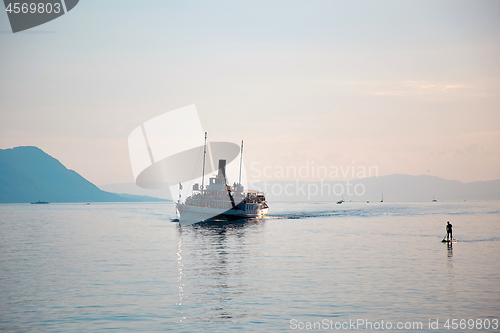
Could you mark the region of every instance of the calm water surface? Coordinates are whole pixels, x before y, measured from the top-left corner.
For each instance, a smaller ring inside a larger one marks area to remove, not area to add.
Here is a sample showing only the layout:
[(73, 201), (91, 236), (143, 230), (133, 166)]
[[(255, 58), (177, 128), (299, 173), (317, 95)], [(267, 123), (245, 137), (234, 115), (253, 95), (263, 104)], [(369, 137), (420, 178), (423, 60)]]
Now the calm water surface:
[[(292, 331), (300, 323), (328, 321), (339, 322), (361, 319), (373, 322), (423, 322), (423, 331), (438, 331), (428, 328), (428, 319), (439, 320), (439, 331), (450, 331), (442, 327), (447, 319), (500, 319), (500, 202), (422, 203), (302, 203), (271, 203), (272, 214), (266, 219), (222, 226), (200, 225), (181, 228), (170, 220), (174, 215), (172, 204), (155, 203), (69, 204), (32, 205), (26, 204), (0, 204), (0, 330), (16, 332), (39, 331), (62, 332), (100, 331), (111, 329), (118, 331), (169, 331)], [(440, 242), (444, 235), (447, 219), (454, 225), (454, 235), (460, 241), (451, 247)], [(477, 331), (476, 327), (457, 331)]]

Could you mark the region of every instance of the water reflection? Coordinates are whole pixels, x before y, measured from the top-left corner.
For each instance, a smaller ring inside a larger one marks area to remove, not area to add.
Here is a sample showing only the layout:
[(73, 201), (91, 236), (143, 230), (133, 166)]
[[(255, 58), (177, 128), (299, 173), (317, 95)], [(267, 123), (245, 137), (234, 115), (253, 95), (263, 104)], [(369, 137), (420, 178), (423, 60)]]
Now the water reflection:
[(258, 259), (261, 250), (258, 244), (261, 240), (260, 235), (265, 227), (263, 222), (258, 220), (244, 223), (202, 224), (178, 228), (178, 280), (179, 300), (177, 304), (180, 312), (180, 321), (215, 322), (247, 317), (252, 310), (249, 304), (249, 300), (252, 296), (252, 291), (256, 289), (257, 282), (249, 276), (255, 276), (255, 271), (258, 267)]
[[(182, 239), (180, 236), (177, 244), (178, 246), (177, 256), (178, 270), (178, 276), (177, 283), (178, 287), (179, 299), (178, 303), (176, 303), (177, 306), (181, 306), (183, 301), (184, 295), (184, 275), (183, 271), (182, 250)], [(181, 317), (180, 321), (182, 322), (185, 318), (181, 308), (180, 313)]]
[(453, 251), (453, 244), (454, 243), (451, 242), (447, 243), (447, 258), (448, 256), (447, 265), (448, 284), (447, 286), (448, 296), (449, 302), (447, 302), (450, 317), (452, 317), (455, 313), (454, 303), (456, 298), (454, 284), (454, 274), (453, 270), (454, 266)]

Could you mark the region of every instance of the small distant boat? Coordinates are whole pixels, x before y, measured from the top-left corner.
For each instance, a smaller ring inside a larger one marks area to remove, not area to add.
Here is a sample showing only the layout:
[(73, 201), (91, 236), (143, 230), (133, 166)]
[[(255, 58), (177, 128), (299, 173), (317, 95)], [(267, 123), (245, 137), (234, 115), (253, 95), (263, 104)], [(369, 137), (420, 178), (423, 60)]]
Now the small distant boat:
[(338, 204), (342, 204), (344, 201), (345, 203), (344, 198), (342, 194), (342, 199), (336, 203)]
[(369, 203), (369, 201), (366, 202)]
[(437, 202), (437, 199), (436, 201), (435, 196), (433, 196), (433, 198), (432, 202)]
[(49, 204), (49, 202), (44, 201), (40, 201), (40, 200), (36, 202), (32, 202), (31, 204)]
[(379, 202), (383, 203), (384, 202), (383, 199), (383, 192), (382, 194), (381, 201)]

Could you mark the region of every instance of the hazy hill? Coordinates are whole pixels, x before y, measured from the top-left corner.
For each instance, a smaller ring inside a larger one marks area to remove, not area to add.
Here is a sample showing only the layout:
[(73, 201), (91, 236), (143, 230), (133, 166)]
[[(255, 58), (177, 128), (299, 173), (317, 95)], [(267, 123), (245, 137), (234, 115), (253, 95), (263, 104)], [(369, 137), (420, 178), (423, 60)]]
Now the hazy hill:
[(0, 203), (16, 203), (33, 202), (39, 200), (53, 202), (113, 202), (136, 201), (145, 201), (145, 198), (124, 197), (116, 194), (103, 191), (74, 171), (68, 169), (57, 160), (36, 147), (27, 146), (10, 149), (0, 149)]
[[(145, 194), (166, 198), (170, 197), (168, 191), (160, 191), (144, 190), (132, 183), (104, 185), (102, 188), (119, 194), (103, 191), (85, 179), (73, 170), (69, 170), (57, 160), (36, 147), (17, 147), (12, 149), (0, 150), (0, 203), (33, 202), (39, 200), (53, 202), (113, 202), (136, 201), (157, 201), (162, 199), (144, 196)], [(269, 200), (290, 201), (315, 200), (322, 201), (339, 201), (343, 194), (346, 201), (380, 201), (383, 192), (385, 201), (431, 201), (434, 195), (438, 201), (489, 200), (500, 200), (500, 180), (482, 181), (467, 183), (426, 175), (414, 176), (398, 174), (394, 175), (368, 178), (350, 181), (348, 186), (346, 182), (334, 181), (314, 182), (290, 181), (270, 181), (253, 184), (253, 188), (265, 191)]]
[(145, 189), (140, 187), (135, 183), (113, 183), (115, 184), (99, 185), (99, 189), (106, 191), (115, 193), (132, 195), (141, 196), (151, 196), (168, 200), (172, 200), (169, 189)]
[[(344, 196), (345, 201), (380, 201), (383, 192), (385, 201), (432, 201), (434, 195), (437, 201), (490, 200), (500, 200), (500, 180), (484, 181), (465, 183), (454, 180), (447, 180), (439, 177), (425, 175), (415, 176), (399, 174), (386, 176), (374, 177), (350, 181), (348, 186), (345, 181), (306, 182), (300, 181), (276, 181), (258, 182), (251, 185), (251, 189), (265, 191), (267, 198), (272, 201), (303, 201), (307, 200), (328, 201), (338, 201)], [(171, 200), (169, 190), (156, 190), (142, 189), (134, 183), (120, 183), (99, 186), (104, 190), (117, 193), (126, 193), (136, 195), (150, 195)]]
[(253, 184), (252, 188), (265, 191), (268, 200), (287, 201), (316, 200), (321, 201), (338, 201), (344, 196), (344, 201), (380, 201), (383, 192), (384, 201), (432, 201), (434, 195), (437, 201), (490, 200), (500, 200), (500, 180), (484, 181), (479, 181), (468, 183), (464, 183), (454, 180), (448, 180), (433, 176), (424, 175), (416, 176), (397, 174), (388, 176), (374, 177), (350, 181), (348, 186), (346, 182), (336, 181), (312, 182), (292, 181), (276, 181), (260, 182)]

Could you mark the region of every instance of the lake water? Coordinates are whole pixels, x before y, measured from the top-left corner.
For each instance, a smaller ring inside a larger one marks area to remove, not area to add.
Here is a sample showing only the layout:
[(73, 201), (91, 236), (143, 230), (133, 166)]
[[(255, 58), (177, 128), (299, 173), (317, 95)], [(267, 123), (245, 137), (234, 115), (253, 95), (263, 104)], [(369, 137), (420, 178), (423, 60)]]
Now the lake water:
[[(488, 324), (493, 332), (494, 321), (500, 319), (500, 202), (414, 203), (293, 203), (271, 203), (271, 214), (265, 219), (221, 226), (203, 225), (180, 227), (169, 220), (175, 216), (172, 204), (158, 203), (64, 204), (37, 205), (21, 204), (0, 204), (0, 330), (10, 332), (48, 331), (52, 332), (143, 331), (215, 332), (228, 331), (294, 331), (300, 328), (322, 328), (364, 331), (387, 331), (389, 321), (393, 332), (399, 323), (403, 331), (485, 331), (477, 326)], [(454, 235), (459, 241), (451, 247), (441, 242), (448, 219), (454, 226)], [(473, 326), (459, 328), (460, 319), (475, 319)], [(456, 319), (457, 330), (444, 328), (447, 319)], [(438, 321), (438, 329), (429, 328), (429, 320)], [(422, 321), (422, 327), (407, 327)], [(351, 321), (361, 325), (345, 327)]]

